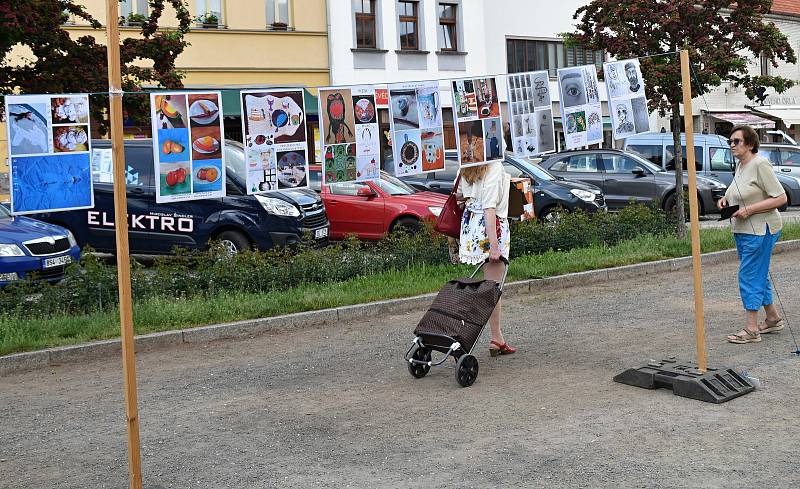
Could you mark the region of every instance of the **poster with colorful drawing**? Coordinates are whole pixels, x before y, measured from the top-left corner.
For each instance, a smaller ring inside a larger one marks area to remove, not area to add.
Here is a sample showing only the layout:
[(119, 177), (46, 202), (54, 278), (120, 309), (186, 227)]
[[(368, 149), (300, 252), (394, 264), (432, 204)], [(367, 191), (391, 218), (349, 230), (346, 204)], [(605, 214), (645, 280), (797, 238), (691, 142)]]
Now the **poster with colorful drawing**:
[(397, 176), (413, 175), (444, 169), (444, 134), (440, 93), (438, 80), (426, 82), (400, 83), (389, 86), (390, 127), (392, 132), (393, 150), (394, 171)]
[(530, 157), (549, 152), (555, 151), (555, 136), (549, 82), (549, 71), (536, 71), (534, 72), (509, 74), (506, 81), (508, 96), (508, 101), (510, 124), (514, 154), (523, 157)]
[(374, 86), (353, 86), (323, 88), (319, 90), (319, 99), (320, 129), (322, 136), (323, 182), (327, 184), (350, 181), (364, 181), (380, 179), (380, 147), (378, 117)]
[(161, 203), (225, 197), (226, 175), (224, 160), (224, 133), (223, 129), (220, 92), (171, 92), (167, 93), (151, 93), (151, 110), (155, 173), (157, 177), (156, 202)]
[(557, 73), (559, 86), (562, 121), (567, 149), (579, 148), (591, 144), (602, 143), (603, 135), (602, 112), (596, 66), (591, 64), (577, 67), (558, 69)]
[(89, 120), (89, 100), (86, 94), (50, 94), (46, 95), (9, 95), (5, 97), (5, 111), (7, 122), (11, 208), (12, 214), (20, 214), (90, 208), (94, 207), (94, 199), (91, 166), (91, 134)]
[(608, 103), (612, 122), (612, 129), (615, 139), (623, 139), (632, 135), (650, 131), (649, 112), (639, 60), (635, 59), (604, 63), (604, 77), (609, 99)]
[(241, 90), (242, 123), (247, 169), (247, 194), (254, 194), (274, 190), (283, 190), (308, 187), (307, 171), (308, 157), (307, 131), (303, 88), (295, 89), (265, 90)]
[(460, 166), (474, 166), (502, 159), (504, 146), (503, 129), (495, 77), (457, 80), (452, 82), (453, 103), (455, 119), (455, 130)]

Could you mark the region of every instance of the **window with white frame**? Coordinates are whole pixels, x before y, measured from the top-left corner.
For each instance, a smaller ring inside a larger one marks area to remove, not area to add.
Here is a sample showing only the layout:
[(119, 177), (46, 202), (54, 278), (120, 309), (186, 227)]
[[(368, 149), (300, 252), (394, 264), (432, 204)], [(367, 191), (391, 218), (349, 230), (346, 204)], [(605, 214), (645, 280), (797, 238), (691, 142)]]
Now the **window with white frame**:
[(290, 8), (291, 10), (290, 0), (266, 0), (266, 24), (268, 28), (277, 29), (275, 30), (287, 29), (290, 24)]
[(130, 21), (132, 13), (134, 18), (148, 15), (148, 0), (121, 0), (119, 4), (119, 15)]
[(196, 0), (197, 8), (197, 20), (199, 24), (211, 25), (215, 24), (220, 25), (224, 25), (223, 10), (223, 0)]

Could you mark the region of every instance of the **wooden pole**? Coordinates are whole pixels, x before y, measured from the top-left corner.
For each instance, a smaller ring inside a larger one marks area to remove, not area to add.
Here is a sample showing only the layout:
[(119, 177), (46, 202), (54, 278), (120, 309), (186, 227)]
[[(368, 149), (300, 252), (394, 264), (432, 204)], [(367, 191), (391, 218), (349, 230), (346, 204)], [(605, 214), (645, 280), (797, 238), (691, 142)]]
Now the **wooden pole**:
[(704, 325), (704, 310), (699, 227), (699, 217), (697, 195), (694, 140), (693, 135), (693, 121), (689, 56), (687, 50), (681, 50), (680, 54), (686, 142), (686, 156), (688, 175), (691, 241), (692, 245), (692, 252), (695, 313), (695, 328), (698, 369), (703, 372), (707, 371), (706, 349)]
[(114, 196), (116, 241), (122, 356), (125, 396), (125, 411), (127, 423), (129, 478), (131, 489), (142, 489), (138, 409), (132, 312), (132, 303), (127, 215), (125, 163), (122, 118), (122, 101), (119, 34), (118, 25), (118, 0), (106, 0), (107, 47), (109, 88), (110, 118), (114, 175)]

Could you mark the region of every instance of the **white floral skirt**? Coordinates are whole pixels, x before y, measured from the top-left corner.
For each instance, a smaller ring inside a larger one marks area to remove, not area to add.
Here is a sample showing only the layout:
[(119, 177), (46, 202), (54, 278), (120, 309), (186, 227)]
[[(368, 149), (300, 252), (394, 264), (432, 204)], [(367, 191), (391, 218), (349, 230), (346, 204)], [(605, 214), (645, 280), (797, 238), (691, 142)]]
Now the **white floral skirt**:
[[(465, 207), (462, 219), (459, 244), (459, 258), (461, 262), (475, 265), (484, 262), (489, 256), (490, 243), (488, 237), (483, 209), (479, 203), (469, 200)], [(501, 254), (508, 260), (510, 249), (510, 232), (508, 218), (497, 218), (497, 225), (495, 231), (498, 236), (498, 243)]]

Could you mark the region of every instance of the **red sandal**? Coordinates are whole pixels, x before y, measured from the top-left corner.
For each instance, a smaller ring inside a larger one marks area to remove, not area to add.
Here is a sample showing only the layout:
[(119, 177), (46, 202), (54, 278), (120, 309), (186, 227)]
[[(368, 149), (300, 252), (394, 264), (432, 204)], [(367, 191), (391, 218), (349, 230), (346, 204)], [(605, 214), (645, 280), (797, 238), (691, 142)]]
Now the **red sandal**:
[(496, 347), (489, 347), (489, 352), (491, 357), (495, 357), (499, 355), (513, 354), (518, 350), (505, 342), (501, 344), (493, 339), (490, 344)]

